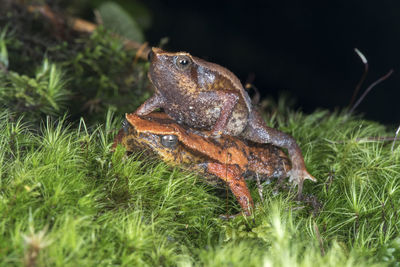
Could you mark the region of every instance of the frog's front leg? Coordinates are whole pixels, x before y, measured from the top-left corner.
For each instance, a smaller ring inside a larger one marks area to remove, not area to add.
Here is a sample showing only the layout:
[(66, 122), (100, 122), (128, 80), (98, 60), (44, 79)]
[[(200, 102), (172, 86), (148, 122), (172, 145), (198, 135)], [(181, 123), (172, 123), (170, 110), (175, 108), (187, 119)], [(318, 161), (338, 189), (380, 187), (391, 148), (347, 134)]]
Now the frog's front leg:
[(270, 143), (276, 146), (286, 148), (288, 151), (289, 156), (291, 161), (292, 167), (291, 171), (289, 173), (291, 181), (298, 185), (298, 197), (301, 198), (303, 185), (304, 180), (308, 179), (313, 181), (317, 180), (311, 175), (310, 175), (306, 169), (303, 156), (300, 148), (293, 137), (287, 134), (277, 130), (273, 128), (267, 127), (265, 123), (259, 113), (254, 110), (250, 114), (248, 124), (245, 130), (242, 134), (243, 137), (249, 140), (259, 143)]
[(151, 98), (147, 99), (135, 112), (136, 115), (142, 116), (146, 115), (159, 108), (163, 107), (163, 106), (165, 102), (164, 98), (160, 95), (158, 94), (154, 94)]
[(242, 210), (245, 215), (251, 215), (251, 210), (254, 206), (253, 201), (245, 181), (241, 171), (237, 166), (233, 165), (229, 165), (218, 163), (207, 163), (207, 171), (212, 174), (218, 177), (222, 180), (227, 184), (241, 206)]

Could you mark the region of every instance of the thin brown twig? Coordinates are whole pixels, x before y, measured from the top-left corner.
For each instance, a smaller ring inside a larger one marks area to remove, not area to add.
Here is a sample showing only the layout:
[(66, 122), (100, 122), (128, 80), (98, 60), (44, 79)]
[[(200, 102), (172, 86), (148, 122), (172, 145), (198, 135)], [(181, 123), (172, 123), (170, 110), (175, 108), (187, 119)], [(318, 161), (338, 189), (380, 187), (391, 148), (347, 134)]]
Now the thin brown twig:
[(369, 92), (377, 85), (385, 80), (393, 73), (393, 69), (391, 69), (388, 73), (377, 80), (370, 85), (364, 92), (354, 105), (350, 110), (349, 112), (350, 114), (354, 112), (354, 111), (362, 101)]
[(354, 48), (355, 51), (360, 58), (362, 62), (364, 65), (364, 72), (362, 76), (354, 90), (353, 95), (349, 104), (349, 108), (352, 107), (353, 104), (360, 89), (365, 80), (368, 73), (369, 67), (368, 62), (365, 56), (356, 48)]
[[(30, 12), (38, 12), (45, 17), (51, 21), (55, 28), (59, 28), (63, 25), (70, 25), (73, 30), (77, 32), (87, 33), (91, 33), (99, 26), (91, 22), (78, 18), (67, 16), (65, 16), (65, 20), (63, 22), (64, 16), (61, 16), (52, 10), (49, 6), (45, 5), (30, 5), (26, 8)], [(139, 54), (138, 52), (136, 57), (144, 60), (147, 60), (147, 54), (150, 49), (146, 44), (139, 43), (125, 38), (119, 35), (114, 35), (118, 38), (121, 38), (124, 42), (125, 49), (132, 50), (141, 50)]]
[(321, 256), (324, 256), (325, 254), (324, 246), (322, 238), (321, 238), (318, 226), (315, 222), (314, 220), (313, 224), (316, 236), (319, 243), (320, 248)]

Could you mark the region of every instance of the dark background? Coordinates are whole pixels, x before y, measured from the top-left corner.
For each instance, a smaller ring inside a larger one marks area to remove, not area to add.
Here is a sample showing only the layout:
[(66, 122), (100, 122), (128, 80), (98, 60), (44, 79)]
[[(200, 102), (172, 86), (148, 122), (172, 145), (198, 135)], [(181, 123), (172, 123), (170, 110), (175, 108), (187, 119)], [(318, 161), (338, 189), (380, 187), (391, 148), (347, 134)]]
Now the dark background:
[(398, 124), (400, 112), (399, 103), (400, 21), (400, 1), (213, 1), (209, 0), (197, 1), (173, 1), (147, 0), (142, 2), (152, 14), (152, 25), (145, 33), (151, 45), (157, 45), (162, 37), (170, 37), (166, 49), (173, 51), (185, 51), (226, 67), (236, 74), (243, 84), (252, 73), (256, 76), (253, 83), (260, 91), (263, 97), (269, 96), (278, 97), (281, 92), (288, 92), (290, 96), (296, 99), (296, 107), (310, 113), (317, 108), (327, 108), (332, 110), (336, 107), (346, 107), (349, 103), (355, 87), (361, 77), (364, 68), (359, 57), (354, 52), (355, 47), (362, 51), (369, 61), (370, 71), (361, 91), (393, 68), (395, 72), (390, 78), (374, 88), (358, 108), (356, 112), (365, 114), (366, 118), (390, 124)]

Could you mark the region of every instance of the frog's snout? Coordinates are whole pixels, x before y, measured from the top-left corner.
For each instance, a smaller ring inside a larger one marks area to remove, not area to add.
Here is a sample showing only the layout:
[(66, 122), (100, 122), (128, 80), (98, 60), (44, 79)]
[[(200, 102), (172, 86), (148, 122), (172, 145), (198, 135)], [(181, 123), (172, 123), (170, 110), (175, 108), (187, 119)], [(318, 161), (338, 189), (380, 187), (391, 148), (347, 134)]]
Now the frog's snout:
[(156, 47), (152, 47), (148, 55), (148, 59), (151, 63), (152, 62), (158, 57), (159, 57), (160, 53), (161, 54), (166, 52), (164, 51), (160, 48)]

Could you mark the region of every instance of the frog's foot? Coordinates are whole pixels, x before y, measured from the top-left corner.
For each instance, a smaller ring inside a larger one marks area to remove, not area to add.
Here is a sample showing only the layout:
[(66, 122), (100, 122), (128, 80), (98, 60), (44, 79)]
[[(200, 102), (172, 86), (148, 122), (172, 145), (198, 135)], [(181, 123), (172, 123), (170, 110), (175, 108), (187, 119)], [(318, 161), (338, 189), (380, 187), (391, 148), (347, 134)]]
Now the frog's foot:
[(208, 138), (218, 139), (222, 136), (223, 132), (218, 130), (214, 130), (214, 129), (210, 131), (203, 131), (203, 135)]
[(218, 139), (221, 137), (222, 133), (221, 131), (201, 131), (194, 129), (188, 128), (190, 129), (187, 129), (188, 132), (201, 136), (205, 138), (209, 138)]
[(222, 131), (212, 131), (211, 133), (211, 137), (215, 139), (219, 139), (223, 133)]
[(302, 193), (303, 185), (304, 181), (308, 179), (314, 182), (318, 181), (316, 179), (316, 178), (311, 175), (304, 169), (293, 169), (288, 173), (290, 177), (288, 181), (293, 183), (293, 184), (298, 186), (298, 192), (297, 197), (300, 201), (302, 198)]
[(186, 129), (187, 132), (191, 134), (193, 134), (206, 138), (207, 138), (211, 135), (208, 132), (204, 131), (197, 130), (192, 128), (190, 128)]
[(213, 162), (207, 164), (207, 168), (208, 172), (218, 177), (226, 183), (236, 198), (240, 205), (244, 214), (249, 215), (251, 214), (251, 210), (254, 206), (252, 198), (245, 181), (242, 171), (238, 166), (234, 165), (229, 165), (218, 163)]

